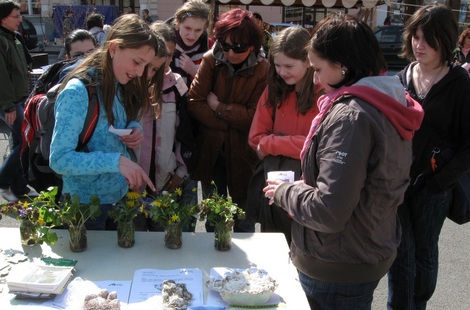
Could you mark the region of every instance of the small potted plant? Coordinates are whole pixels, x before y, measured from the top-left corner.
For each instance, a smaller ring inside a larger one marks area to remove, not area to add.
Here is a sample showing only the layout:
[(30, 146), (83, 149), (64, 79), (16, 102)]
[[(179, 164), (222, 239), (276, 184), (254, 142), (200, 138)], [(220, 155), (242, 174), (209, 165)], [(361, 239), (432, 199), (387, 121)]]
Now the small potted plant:
[(210, 182), (214, 187), (214, 191), (209, 197), (202, 200), (199, 205), (200, 214), (199, 215), (199, 220), (205, 220), (212, 226), (214, 226), (214, 245), (217, 250), (224, 251), (230, 250), (232, 241), (232, 233), (235, 220), (235, 216), (240, 220), (245, 219), (245, 213), (236, 203), (232, 202), (232, 198), (229, 196), (226, 197), (222, 195), (218, 194), (216, 185), (214, 181)]
[(100, 201), (97, 195), (92, 195), (90, 198), (90, 203), (80, 203), (80, 198), (77, 194), (71, 195), (67, 193), (63, 195), (63, 200), (59, 202), (59, 218), (62, 224), (66, 225), (69, 231), (70, 240), (69, 241), (70, 250), (74, 252), (81, 252), (87, 250), (87, 241), (86, 228), (85, 224), (88, 219), (94, 219), (101, 214)]
[(144, 203), (143, 198), (147, 197), (145, 191), (142, 195), (137, 192), (131, 191), (126, 194), (126, 196), (123, 200), (116, 204), (116, 206), (110, 210), (108, 214), (114, 221), (117, 225), (118, 245), (121, 247), (127, 248), (132, 247), (135, 243), (135, 228), (134, 219), (140, 212), (144, 212)]
[(0, 220), (3, 215), (16, 217), (20, 222), (20, 231), (21, 241), (23, 245), (32, 246), (36, 244), (41, 244), (44, 242), (48, 244), (55, 244), (58, 239), (57, 234), (50, 229), (61, 224), (57, 216), (57, 211), (55, 207), (55, 203), (50, 193), (42, 191), (39, 195), (33, 199), (29, 199), (26, 201), (4, 203), (0, 205)]
[(164, 192), (151, 201), (149, 208), (149, 213), (152, 220), (153, 221), (161, 226), (165, 228), (165, 244), (168, 248), (177, 249), (182, 246), (182, 226), (187, 225), (192, 217), (197, 214), (197, 206), (194, 204), (185, 204), (181, 203), (181, 198), (183, 193), (181, 188), (176, 188), (175, 192), (173, 193)]

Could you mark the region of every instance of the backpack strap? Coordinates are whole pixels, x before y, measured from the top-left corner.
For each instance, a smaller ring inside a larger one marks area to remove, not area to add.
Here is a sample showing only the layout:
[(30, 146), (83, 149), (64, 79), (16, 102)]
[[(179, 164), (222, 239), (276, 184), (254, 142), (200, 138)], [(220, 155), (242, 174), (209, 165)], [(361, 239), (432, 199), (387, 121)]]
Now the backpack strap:
[(86, 85), (88, 94), (89, 101), (86, 118), (85, 119), (83, 128), (79, 136), (79, 140), (76, 148), (76, 152), (83, 151), (90, 140), (96, 128), (98, 122), (99, 116), (99, 101), (97, 91), (97, 87), (94, 85), (90, 85), (90, 81), (83, 79), (79, 79)]

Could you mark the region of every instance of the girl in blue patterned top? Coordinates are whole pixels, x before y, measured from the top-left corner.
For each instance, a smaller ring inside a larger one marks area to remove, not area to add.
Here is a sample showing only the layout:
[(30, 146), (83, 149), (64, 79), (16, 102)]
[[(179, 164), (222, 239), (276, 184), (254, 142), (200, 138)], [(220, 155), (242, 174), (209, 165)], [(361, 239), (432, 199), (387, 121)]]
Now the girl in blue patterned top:
[[(142, 128), (138, 122), (141, 116), (141, 111), (145, 111), (149, 104), (146, 68), (156, 55), (159, 48), (158, 39), (145, 22), (136, 15), (125, 14), (118, 19), (108, 34), (107, 41), (96, 51), (88, 57), (69, 74), (62, 84), (55, 106), (55, 126), (51, 146), (50, 165), (53, 170), (63, 176), (63, 193), (77, 194), (82, 202), (88, 203), (92, 194), (97, 194), (102, 204), (100, 217), (86, 224), (87, 229), (104, 229), (108, 210), (126, 194), (129, 189), (138, 190), (145, 182), (152, 190), (156, 190), (150, 179), (140, 167), (130, 159), (129, 149), (137, 149), (143, 140)], [(96, 128), (87, 146), (89, 152), (77, 152), (78, 133), (82, 130), (88, 106), (88, 98), (87, 89), (82, 81), (76, 77), (91, 79), (92, 83), (97, 86), (100, 106), (100, 113)], [(110, 126), (119, 129), (130, 129), (132, 133), (121, 136), (109, 131)]]

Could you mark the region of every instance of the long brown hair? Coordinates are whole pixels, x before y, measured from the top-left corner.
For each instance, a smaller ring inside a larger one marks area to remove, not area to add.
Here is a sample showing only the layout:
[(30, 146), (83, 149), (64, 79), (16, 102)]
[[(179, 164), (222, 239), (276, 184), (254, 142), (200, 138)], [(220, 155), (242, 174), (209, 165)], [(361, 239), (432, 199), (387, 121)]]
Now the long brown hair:
[(135, 78), (131, 80), (125, 85), (119, 84), (115, 86), (116, 80), (113, 69), (111, 57), (109, 51), (109, 42), (115, 42), (121, 48), (137, 49), (143, 46), (150, 46), (154, 49), (156, 55), (159, 48), (158, 42), (156, 35), (142, 19), (138, 15), (132, 14), (125, 14), (118, 18), (107, 34), (106, 40), (101, 47), (87, 57), (69, 74), (61, 85), (60, 89), (64, 88), (68, 81), (74, 77), (89, 79), (91, 73), (93, 73), (92, 79), (92, 83), (98, 86), (102, 92), (103, 96), (103, 105), (109, 125), (114, 123), (113, 105), (115, 96), (120, 94), (120, 100), (126, 112), (128, 123), (133, 120), (141, 119), (142, 111), (146, 111), (149, 106), (148, 83), (146, 69), (140, 78)]
[[(274, 62), (274, 57), (281, 53), (290, 58), (307, 62), (308, 64), (308, 47), (310, 39), (310, 34), (306, 29), (299, 27), (289, 27), (282, 31), (275, 39), (270, 49), (269, 61), (270, 63), (268, 74), (268, 99), (265, 105), (275, 108), (280, 106), (289, 93), (295, 90), (295, 85), (289, 85), (277, 74)], [(304, 84), (296, 102), (296, 108), (298, 112), (304, 115), (313, 108), (315, 107), (315, 87), (313, 80), (314, 69), (309, 67), (304, 78)]]
[[(155, 73), (149, 83), (151, 99), (150, 103), (156, 118), (160, 115), (161, 111), (162, 97), (162, 92), (166, 67), (166, 60)], [(170, 56), (168, 49), (166, 45), (167, 37), (166, 38), (167, 32), (161, 29), (166, 29), (169, 33), (173, 33), (174, 38), (174, 33), (170, 26), (162, 22), (155, 22), (150, 25), (151, 30), (157, 35), (157, 38), (159, 49), (157, 50), (156, 57), (162, 58), (166, 58)]]

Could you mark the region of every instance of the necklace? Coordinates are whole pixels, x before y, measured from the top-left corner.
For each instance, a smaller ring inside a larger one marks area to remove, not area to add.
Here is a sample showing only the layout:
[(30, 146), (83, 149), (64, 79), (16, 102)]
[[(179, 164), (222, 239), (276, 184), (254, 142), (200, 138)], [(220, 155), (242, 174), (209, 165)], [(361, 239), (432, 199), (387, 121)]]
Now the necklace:
[(442, 75), (441, 74), (446, 66), (442, 66), (441, 68), (435, 76), (429, 81), (424, 86), (423, 79), (421, 69), (421, 67), (419, 71), (418, 70), (416, 66), (415, 69), (417, 74), (417, 78), (415, 80), (417, 95), (420, 100), (424, 100), (424, 99), (427, 95), (432, 87), (436, 82), (437, 78)]

